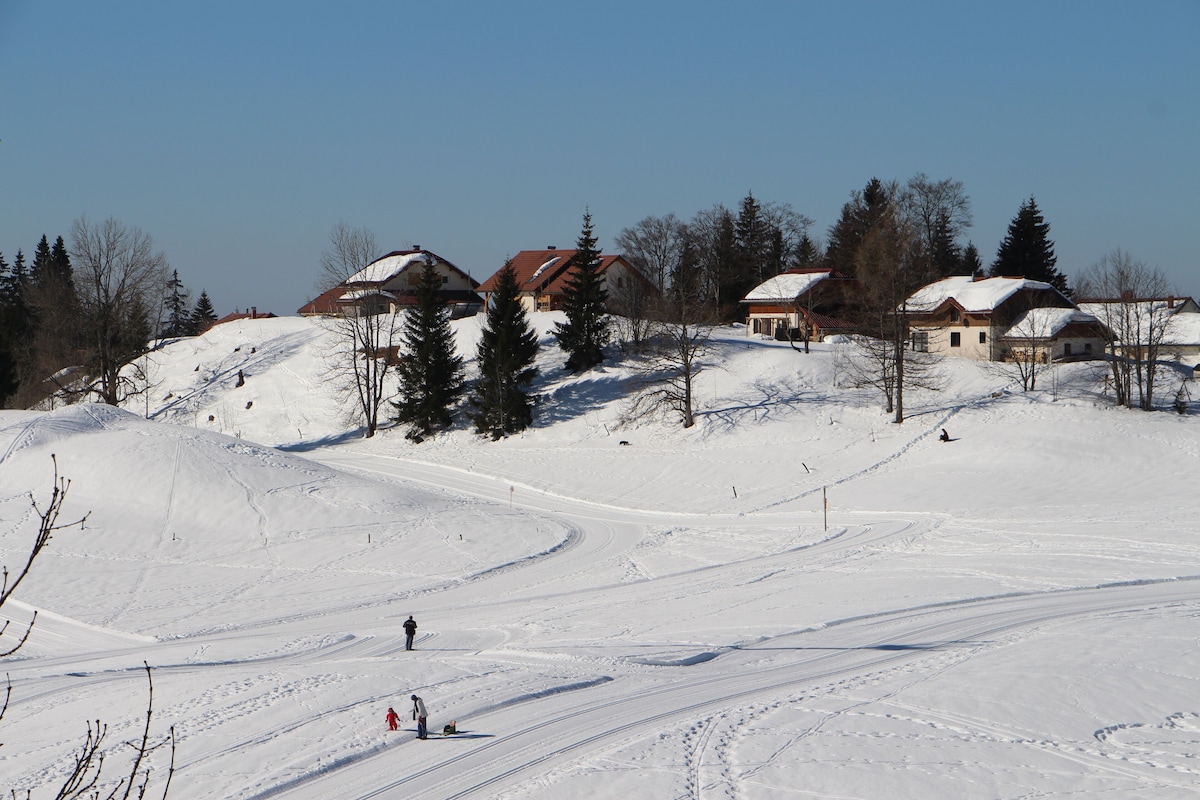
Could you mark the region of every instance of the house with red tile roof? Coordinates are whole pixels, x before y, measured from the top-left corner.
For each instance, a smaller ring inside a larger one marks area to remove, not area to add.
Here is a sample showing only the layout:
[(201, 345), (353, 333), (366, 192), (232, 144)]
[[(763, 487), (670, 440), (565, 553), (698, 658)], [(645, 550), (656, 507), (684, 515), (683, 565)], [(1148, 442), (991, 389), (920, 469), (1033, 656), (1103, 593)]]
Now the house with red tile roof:
[[(562, 310), (566, 285), (574, 271), (571, 260), (577, 251), (550, 247), (540, 250), (523, 250), (508, 260), (515, 272), (523, 304), (527, 312)], [(633, 296), (643, 297), (657, 293), (657, 287), (620, 255), (601, 255), (598, 270), (602, 284), (608, 295), (610, 312), (621, 313), (626, 301)], [(501, 268), (478, 287), (486, 299), (495, 288)]]
[(377, 259), (339, 285), (328, 290), (300, 308), (297, 313), (302, 316), (344, 316), (351, 313), (364, 314), (392, 313), (416, 304), (416, 291), (425, 263), (431, 263), (442, 280), (441, 297), (452, 310), (452, 317), (468, 316), (477, 312), (482, 305), (482, 299), (478, 293), (479, 283), (468, 274), (440, 256), (428, 250), (417, 248), (391, 252)]

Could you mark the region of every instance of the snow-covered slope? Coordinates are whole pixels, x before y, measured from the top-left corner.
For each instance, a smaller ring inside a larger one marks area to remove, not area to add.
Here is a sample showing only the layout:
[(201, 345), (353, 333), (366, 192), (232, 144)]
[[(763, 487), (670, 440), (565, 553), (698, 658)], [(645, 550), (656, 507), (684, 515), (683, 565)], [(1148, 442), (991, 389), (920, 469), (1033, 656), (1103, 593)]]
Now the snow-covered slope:
[[(1115, 410), (1100, 394), (1093, 365), (1065, 365), (1025, 396), (1004, 375), (970, 362), (947, 360), (947, 390), (907, 396), (908, 420), (895, 426), (869, 391), (847, 388), (840, 346), (819, 344), (810, 355), (730, 328), (719, 337), (699, 385), (700, 423), (685, 432), (672, 419), (632, 424), (624, 416), (635, 373), (618, 362), (572, 377), (544, 335), (537, 424), (523, 435), (491, 443), (462, 426), (416, 446), (391, 428), (365, 440), (346, 424), (328, 369), (329, 336), (309, 319), (232, 322), (151, 355), (152, 391), (123, 410), (95, 406), (0, 414), (0, 559), (16, 565), (35, 530), (28, 497), (49, 495), (53, 454), (71, 485), (63, 520), (90, 513), (85, 529), (59, 532), (7, 611), (19, 621), (41, 609), (31, 642), (4, 666), (14, 681), (13, 705), (0, 727), (0, 784), (22, 791), (54, 782), (86, 719), (105, 718), (113, 743), (133, 735), (144, 698), (143, 658), (155, 668), (156, 721), (175, 725), (180, 742), (171, 797), (907, 797), (1190, 797), (1200, 781), (1200, 706), (1197, 689), (1200, 547), (1194, 535), (1200, 454), (1196, 417)], [(413, 691), (429, 704), (434, 729), (455, 718), (462, 736), (423, 744), (383, 726), (389, 705), (405, 715)], [(404, 652), (401, 622), (412, 613), (420, 623), (417, 652)], [(479, 321), (456, 321), (461, 353), (470, 358)], [(534, 315), (544, 333), (557, 315)]]

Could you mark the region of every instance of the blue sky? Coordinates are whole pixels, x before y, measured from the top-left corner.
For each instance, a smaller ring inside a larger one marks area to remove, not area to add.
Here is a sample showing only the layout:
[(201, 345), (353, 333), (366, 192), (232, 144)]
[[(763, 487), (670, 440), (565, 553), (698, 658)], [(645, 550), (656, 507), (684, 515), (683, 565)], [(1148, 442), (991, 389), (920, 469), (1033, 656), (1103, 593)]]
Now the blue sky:
[(1200, 2), (880, 3), (555, 3), (59, 2), (55, 0), (0, 0), (0, 252), (30, 254), (42, 234), (66, 236), (73, 219), (115, 217), (151, 234), (194, 295), (206, 288), (220, 314), (249, 306), (289, 315), (312, 295), (329, 230), (339, 221), (372, 229), (387, 250), (421, 244), (483, 280), (519, 249), (573, 245), (586, 207), (606, 251), (619, 230), (646, 216), (672, 212), (684, 219), (719, 202), (734, 208), (749, 190), (762, 201), (787, 203), (815, 220), (813, 232), (823, 238), (850, 194), (874, 176), (904, 180), (916, 173), (962, 181), (975, 207), (971, 238), (988, 264), (1021, 202), (1034, 195), (1051, 227), (1060, 269), (1072, 276), (1118, 246), (1165, 272), (1183, 293), (1200, 295)]

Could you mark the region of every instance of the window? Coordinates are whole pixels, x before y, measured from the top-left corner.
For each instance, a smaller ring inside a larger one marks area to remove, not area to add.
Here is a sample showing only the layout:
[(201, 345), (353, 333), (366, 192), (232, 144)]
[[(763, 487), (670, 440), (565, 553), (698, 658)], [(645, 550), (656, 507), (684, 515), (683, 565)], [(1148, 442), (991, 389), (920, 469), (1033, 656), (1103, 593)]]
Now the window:
[(914, 330), (911, 335), (911, 346), (913, 351), (920, 352), (928, 352), (929, 334), (927, 331)]
[(1064, 342), (1064, 349), (1063, 353), (1064, 357), (1072, 356), (1072, 347), (1070, 342)]
[(443, 277), (442, 275), (442, 284), (446, 286), (449, 282), (449, 277), (448, 275), (444, 275)]
[(982, 331), (979, 334), (979, 344), (986, 344), (987, 339), (986, 338), (986, 332)]
[(961, 347), (961, 333), (956, 331), (950, 333), (950, 347)]
[(1092, 352), (1092, 344), (1089, 342), (1084, 344), (1084, 353), (1090, 355)]
[(961, 317), (959, 309), (952, 307), (949, 312), (949, 318), (951, 323), (957, 323), (960, 321)]

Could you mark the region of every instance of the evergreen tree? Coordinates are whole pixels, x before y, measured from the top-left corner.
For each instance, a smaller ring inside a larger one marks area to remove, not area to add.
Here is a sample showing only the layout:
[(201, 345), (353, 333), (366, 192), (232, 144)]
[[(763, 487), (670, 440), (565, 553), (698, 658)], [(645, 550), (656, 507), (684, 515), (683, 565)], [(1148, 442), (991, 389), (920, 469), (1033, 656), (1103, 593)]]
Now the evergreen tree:
[(981, 278), (984, 274), (983, 266), (977, 249), (973, 242), (968, 242), (967, 246), (963, 250), (958, 274), (963, 275), (972, 275)]
[(846, 275), (856, 276), (858, 250), (867, 234), (894, 205), (894, 199), (898, 190), (894, 183), (885, 183), (873, 177), (861, 191), (855, 191), (850, 202), (844, 204), (841, 216), (830, 230), (828, 246), (826, 250), (826, 265)]
[(794, 266), (801, 269), (818, 267), (823, 259), (823, 255), (817, 246), (805, 232), (801, 237), (796, 246), (793, 261)]
[(217, 321), (218, 317), (205, 290), (202, 290), (191, 314), (192, 331), (196, 335), (204, 333)]
[(6, 407), (8, 398), (16, 392), (18, 386), (17, 353), (22, 334), (19, 307), (21, 293), (19, 286), (14, 284), (14, 280), (8, 264), (0, 252), (0, 407)]
[(449, 323), (449, 311), (440, 295), (442, 281), (431, 260), (427, 257), (417, 286), (415, 306), (407, 311), (401, 336), (402, 354), (398, 367), (400, 399), (394, 404), (397, 409), (396, 421), (410, 426), (408, 438), (419, 441), (436, 430), (448, 427), (452, 421), (451, 410), (463, 392), (463, 362), (455, 352), (454, 335)]
[(604, 360), (603, 347), (609, 342), (609, 323), (606, 306), (607, 293), (603, 287), (599, 271), (600, 253), (596, 248), (597, 240), (594, 236), (590, 213), (585, 213), (576, 251), (568, 263), (569, 277), (564, 288), (564, 309), (567, 319), (565, 323), (556, 323), (553, 333), (562, 349), (569, 355), (565, 366), (569, 371), (579, 373), (600, 364)]
[(932, 233), (932, 240), (928, 259), (929, 269), (928, 281), (932, 282), (947, 277), (958, 274), (962, 264), (962, 255), (955, 241), (955, 237), (947, 216), (943, 213), (939, 213), (936, 219)]
[(167, 317), (163, 331), (164, 336), (170, 338), (193, 335), (195, 328), (195, 319), (188, 309), (188, 293), (178, 275), (177, 270), (172, 270), (172, 276), (167, 282), (168, 297), (166, 303)]
[(44, 286), (50, 283), (50, 277), (53, 273), (51, 250), (46, 235), (43, 235), (35, 249), (35, 254), (30, 269), (30, 279), (36, 286)]
[(1028, 201), (1023, 202), (1017, 214), (1009, 225), (1007, 233), (1000, 245), (990, 273), (994, 277), (1001, 276), (1022, 277), (1051, 284), (1065, 294), (1069, 293), (1066, 277), (1057, 270), (1053, 242), (1049, 237), (1050, 226), (1045, 221), (1032, 196)]
[(491, 296), (486, 318), (477, 349), (477, 361), (480, 373), (470, 399), (472, 410), (469, 415), (479, 434), (489, 435), (495, 440), (527, 428), (532, 423), (532, 407), (529, 388), (537, 374), (534, 364), (538, 349), (537, 335), (530, 327), (519, 293), (519, 286), (511, 263), (507, 263), (498, 276), (496, 287)]
[[(724, 292), (727, 296), (741, 298), (751, 289), (778, 271), (770, 269), (773, 230), (764, 217), (761, 203), (749, 192), (742, 202), (734, 227), (737, 254), (740, 268), (734, 281), (726, 287)], [(782, 248), (782, 232), (780, 232), (778, 245)]]

